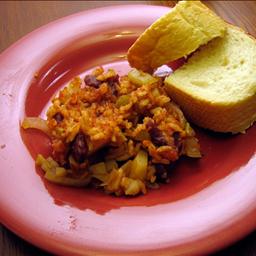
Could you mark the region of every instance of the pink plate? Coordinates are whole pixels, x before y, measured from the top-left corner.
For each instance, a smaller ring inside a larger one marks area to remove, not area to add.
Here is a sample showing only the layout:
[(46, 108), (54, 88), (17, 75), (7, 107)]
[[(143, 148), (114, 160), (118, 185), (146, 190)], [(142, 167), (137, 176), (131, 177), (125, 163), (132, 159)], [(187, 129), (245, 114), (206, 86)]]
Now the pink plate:
[(181, 159), (175, 166), (170, 184), (162, 185), (160, 189), (151, 191), (146, 195), (133, 198), (117, 198), (89, 188), (77, 189), (58, 186), (44, 181), (41, 170), (36, 170), (33, 158), (39, 153), (49, 154), (49, 140), (38, 131), (23, 131), (20, 127), (20, 123), (24, 116), (44, 116), (51, 97), (74, 76), (88, 71), (98, 65), (115, 68), (121, 74), (128, 71), (129, 67), (124, 57), (127, 50), (140, 32), (160, 16), (167, 12), (169, 8), (137, 5), (98, 9), (73, 15), (49, 24), (37, 30), (20, 40), (0, 55), (0, 160), (1, 164), (0, 181), (0, 219), (3, 224), (25, 239), (42, 248), (63, 255), (175, 255), (207, 253), (224, 246), (240, 238), (255, 228), (256, 190), (255, 154), (256, 144), (256, 126), (250, 128), (246, 134), (233, 136), (215, 134), (196, 128), (204, 155), (201, 160)]

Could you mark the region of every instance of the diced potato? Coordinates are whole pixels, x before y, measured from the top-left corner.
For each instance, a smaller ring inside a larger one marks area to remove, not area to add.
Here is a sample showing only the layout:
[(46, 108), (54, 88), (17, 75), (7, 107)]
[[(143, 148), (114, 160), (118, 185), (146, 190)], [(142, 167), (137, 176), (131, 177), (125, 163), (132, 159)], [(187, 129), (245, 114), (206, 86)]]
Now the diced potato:
[(89, 167), (89, 170), (92, 172), (92, 176), (103, 182), (106, 182), (108, 180), (109, 174), (106, 169), (106, 166), (104, 162), (100, 162), (100, 163), (95, 164)]
[(44, 161), (46, 161), (46, 159), (40, 154), (38, 154), (36, 159), (36, 163), (35, 161), (36, 165), (41, 166)]
[(116, 170), (115, 169), (111, 172), (107, 181), (107, 183), (106, 187), (105, 187), (107, 191), (112, 192), (118, 191), (120, 188), (120, 183), (123, 176), (123, 171), (120, 167), (120, 169)]
[(148, 159), (148, 155), (146, 151), (142, 150), (140, 150), (132, 162), (130, 174), (130, 177), (136, 179), (144, 180), (146, 176), (147, 171)]
[(45, 172), (51, 172), (49, 171), (53, 172), (52, 168), (49, 162), (47, 160), (43, 162), (40, 166)]
[(125, 193), (125, 195), (136, 195), (140, 193), (141, 192), (145, 194), (146, 193), (146, 189), (145, 185), (141, 180), (137, 180), (125, 177), (123, 177), (121, 182), (121, 186), (123, 189)]
[(46, 159), (53, 169), (54, 168), (55, 168), (59, 166), (59, 165), (55, 160), (54, 161), (52, 157), (49, 157)]
[(136, 69), (132, 69), (128, 74), (128, 77), (130, 81), (136, 85), (141, 86), (145, 84), (150, 84), (154, 83), (158, 81), (158, 79), (154, 77), (147, 73), (145, 73)]
[(45, 172), (51, 171), (51, 172), (55, 173), (57, 167), (59, 167), (58, 163), (50, 157), (49, 157), (46, 159), (40, 154), (39, 153), (36, 159), (36, 165), (40, 166)]

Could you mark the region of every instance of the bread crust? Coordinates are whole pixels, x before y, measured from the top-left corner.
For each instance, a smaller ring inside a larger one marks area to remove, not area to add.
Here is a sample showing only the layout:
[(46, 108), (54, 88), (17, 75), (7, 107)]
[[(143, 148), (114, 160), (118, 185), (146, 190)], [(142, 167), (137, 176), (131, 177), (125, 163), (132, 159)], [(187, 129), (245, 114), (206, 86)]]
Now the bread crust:
[[(218, 99), (215, 100), (212, 98), (201, 95), (191, 93), (191, 90), (186, 90), (186, 87), (180, 79), (180, 84), (175, 84), (172, 75), (165, 80), (166, 88), (170, 97), (179, 104), (184, 113), (189, 120), (198, 126), (219, 132), (227, 132), (236, 133), (243, 132), (253, 124), (256, 120), (256, 79), (252, 83), (240, 88), (239, 85), (233, 84), (236, 82), (228, 84), (229, 88), (236, 87), (240, 90), (238, 95), (232, 97), (232, 101), (228, 96), (226, 101)], [(240, 28), (228, 24), (228, 30), (230, 29), (236, 33), (242, 33), (247, 37), (254, 40), (256, 50), (256, 40), (252, 36), (245, 32)], [(256, 73), (256, 60), (253, 64)], [(195, 58), (192, 65), (196, 65)], [(208, 51), (203, 47), (202, 51)], [(205, 77), (204, 72), (201, 77)], [(211, 90), (211, 88), (207, 88), (207, 90)], [(173, 75), (175, 77), (175, 71)], [(179, 72), (178, 68), (177, 72)], [(224, 72), (223, 76), (225, 76)], [(243, 95), (243, 97), (239, 96)]]
[(188, 120), (201, 127), (209, 129), (218, 132), (227, 132), (236, 133), (243, 132), (252, 125), (255, 120), (256, 122), (256, 103), (256, 95), (253, 95), (247, 99), (242, 101), (237, 104), (215, 104), (204, 99), (195, 98), (181, 90), (168, 84), (166, 87), (168, 93), (173, 100), (180, 105), (181, 108)]
[(211, 10), (199, 1), (181, 1), (165, 15), (152, 24), (136, 41), (130, 48), (127, 54), (127, 58), (131, 66), (147, 72), (151, 72), (156, 68), (171, 61), (175, 60), (188, 55), (196, 50), (199, 46), (204, 44), (216, 37), (223, 36), (226, 29), (226, 23)]

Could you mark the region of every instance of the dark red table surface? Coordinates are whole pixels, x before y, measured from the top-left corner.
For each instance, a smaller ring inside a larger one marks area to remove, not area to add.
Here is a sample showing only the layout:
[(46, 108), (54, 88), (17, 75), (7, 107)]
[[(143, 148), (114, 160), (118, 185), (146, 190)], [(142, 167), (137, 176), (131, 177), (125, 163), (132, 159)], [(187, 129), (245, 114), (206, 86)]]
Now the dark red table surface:
[[(113, 5), (138, 4), (173, 6), (176, 1), (0, 1), (0, 53), (24, 35), (41, 26), (49, 22), (76, 12), (97, 7)], [(228, 21), (241, 27), (247, 31), (252, 35), (256, 37), (256, 1), (204, 1), (208, 6), (214, 10), (223, 18)], [(51, 254), (40, 249), (28, 243), (17, 236), (3, 226), (0, 226), (0, 256), (30, 256), (34, 255), (38, 256), (42, 255), (47, 256)], [(256, 256), (256, 232), (253, 232), (242, 240), (212, 255), (213, 256)]]

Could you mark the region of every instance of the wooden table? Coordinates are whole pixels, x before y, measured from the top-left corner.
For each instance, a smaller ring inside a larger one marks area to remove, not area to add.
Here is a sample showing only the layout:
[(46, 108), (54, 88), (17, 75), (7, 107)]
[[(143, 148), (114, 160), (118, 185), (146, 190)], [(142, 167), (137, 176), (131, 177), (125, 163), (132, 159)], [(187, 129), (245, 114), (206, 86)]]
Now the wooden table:
[[(0, 53), (17, 40), (29, 32), (48, 22), (73, 13), (92, 8), (109, 5), (140, 4), (148, 4), (173, 6), (174, 1), (28, 1), (0, 1)], [(248, 31), (252, 35), (256, 36), (256, 2), (252, 1), (206, 1), (206, 4), (217, 12), (218, 14), (231, 23), (236, 24)], [(11, 256), (52, 255), (37, 248), (18, 237), (4, 227), (0, 225), (0, 255), (7, 256)], [(256, 256), (256, 232), (255, 232), (228, 248), (214, 254), (216, 256)]]

